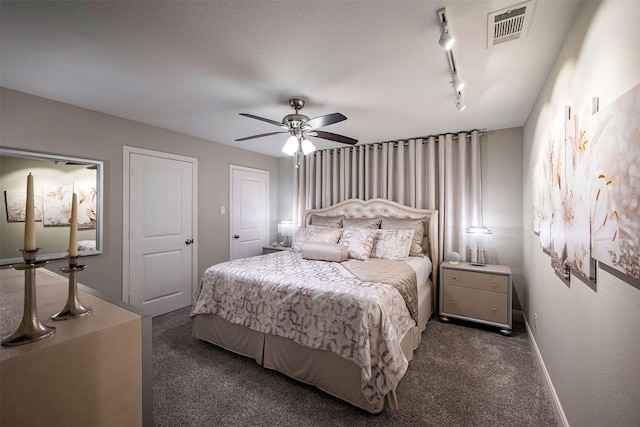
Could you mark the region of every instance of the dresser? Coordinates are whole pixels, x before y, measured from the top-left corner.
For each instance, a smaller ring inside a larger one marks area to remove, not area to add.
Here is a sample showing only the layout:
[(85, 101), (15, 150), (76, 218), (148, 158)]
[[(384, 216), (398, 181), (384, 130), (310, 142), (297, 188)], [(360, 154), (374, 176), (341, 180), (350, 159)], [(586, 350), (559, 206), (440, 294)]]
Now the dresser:
[[(151, 318), (140, 310), (120, 301), (114, 300), (78, 283), (78, 294), (81, 304), (94, 310), (89, 316), (55, 322), (50, 318), (64, 307), (68, 293), (68, 278), (40, 267), (36, 272), (36, 297), (38, 317), (43, 324), (57, 328), (52, 336), (27, 344), (0, 348), (0, 391), (1, 395), (0, 426), (149, 426), (153, 424), (151, 361)], [(24, 272), (8, 268), (0, 269), (0, 312), (2, 320), (0, 332), (3, 338), (14, 332), (22, 319), (24, 294)]]
[(440, 265), (439, 306), (440, 317), (443, 322), (453, 318), (499, 327), (502, 334), (510, 336), (512, 328), (512, 272), (508, 266), (498, 265), (475, 266), (465, 262), (455, 264), (445, 261)]

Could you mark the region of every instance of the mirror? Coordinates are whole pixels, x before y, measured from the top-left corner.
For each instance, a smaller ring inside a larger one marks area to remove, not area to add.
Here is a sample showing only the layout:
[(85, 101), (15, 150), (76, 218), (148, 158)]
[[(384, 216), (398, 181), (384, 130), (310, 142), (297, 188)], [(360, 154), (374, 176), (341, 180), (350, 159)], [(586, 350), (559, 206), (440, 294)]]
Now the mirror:
[(64, 259), (67, 255), (69, 242), (71, 201), (73, 192), (78, 193), (78, 243), (80, 256), (93, 255), (102, 253), (102, 226), (103, 162), (94, 160), (44, 154), (0, 148), (0, 190), (2, 190), (2, 211), (0, 223), (0, 265), (24, 262), (18, 250), (24, 247), (24, 216), (26, 201), (26, 189), (27, 177), (30, 172), (33, 176), (36, 217), (36, 243), (39, 248), (38, 260)]

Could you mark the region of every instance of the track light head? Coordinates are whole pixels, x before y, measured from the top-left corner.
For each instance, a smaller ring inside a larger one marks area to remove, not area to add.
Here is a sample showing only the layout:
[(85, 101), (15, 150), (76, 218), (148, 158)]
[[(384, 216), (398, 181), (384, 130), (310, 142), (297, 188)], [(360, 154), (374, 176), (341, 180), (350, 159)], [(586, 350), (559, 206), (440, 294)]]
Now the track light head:
[(462, 103), (462, 94), (461, 92), (457, 92), (456, 95), (455, 103), (456, 107), (460, 112), (464, 110), (466, 107), (467, 106)]
[(440, 46), (444, 48), (445, 50), (449, 50), (453, 47), (455, 40), (449, 33), (447, 25), (443, 23), (442, 28), (442, 32), (438, 42)]
[(456, 93), (460, 92), (463, 88), (464, 86), (464, 82), (460, 81), (456, 73), (452, 73), (452, 79), (451, 83), (453, 88)]

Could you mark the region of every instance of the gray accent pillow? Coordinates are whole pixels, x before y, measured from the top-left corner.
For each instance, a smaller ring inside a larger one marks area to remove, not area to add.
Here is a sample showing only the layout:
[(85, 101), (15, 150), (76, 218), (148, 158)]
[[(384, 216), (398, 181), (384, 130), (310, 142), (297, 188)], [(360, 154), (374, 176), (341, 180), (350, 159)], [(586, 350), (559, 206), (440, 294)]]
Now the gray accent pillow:
[(379, 216), (374, 218), (343, 218), (342, 225), (343, 228), (353, 228), (376, 229), (380, 229), (381, 219)]
[(343, 216), (327, 216), (312, 214), (311, 216), (311, 220), (310, 224), (314, 226), (326, 227), (337, 228), (341, 228), (342, 224)]

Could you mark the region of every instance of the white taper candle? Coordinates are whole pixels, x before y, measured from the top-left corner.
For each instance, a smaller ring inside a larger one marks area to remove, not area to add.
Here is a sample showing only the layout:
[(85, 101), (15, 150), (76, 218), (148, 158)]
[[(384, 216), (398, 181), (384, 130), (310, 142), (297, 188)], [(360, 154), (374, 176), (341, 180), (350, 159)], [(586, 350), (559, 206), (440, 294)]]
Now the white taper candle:
[(33, 177), (30, 172), (27, 178), (25, 218), (24, 247), (24, 250), (36, 250), (35, 222), (35, 215), (34, 192)]
[(70, 231), (69, 244), (69, 257), (78, 257), (77, 229), (77, 196), (75, 191), (72, 196), (71, 213)]

